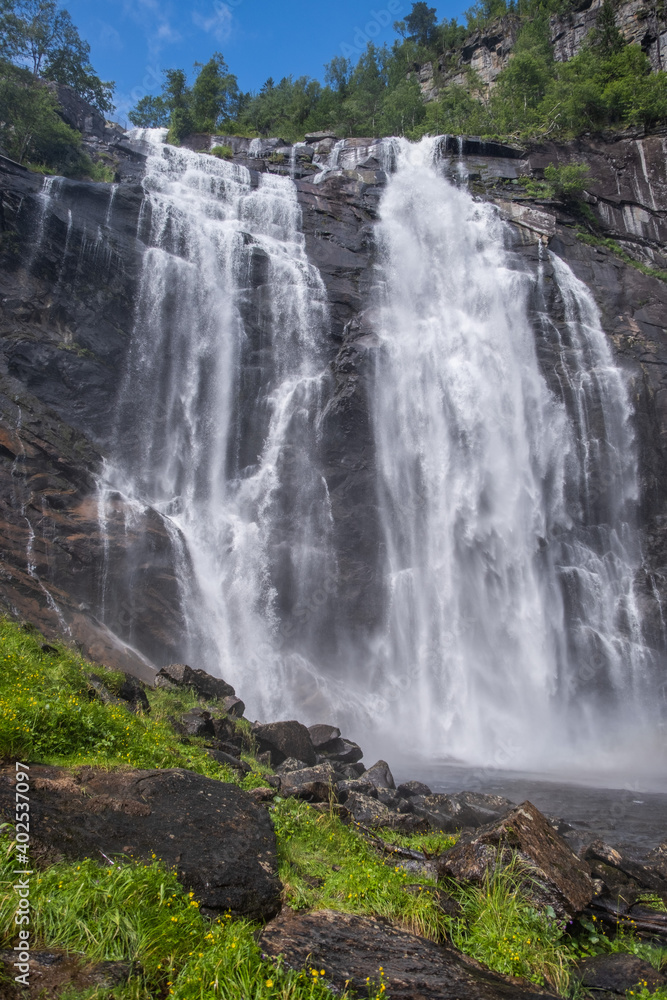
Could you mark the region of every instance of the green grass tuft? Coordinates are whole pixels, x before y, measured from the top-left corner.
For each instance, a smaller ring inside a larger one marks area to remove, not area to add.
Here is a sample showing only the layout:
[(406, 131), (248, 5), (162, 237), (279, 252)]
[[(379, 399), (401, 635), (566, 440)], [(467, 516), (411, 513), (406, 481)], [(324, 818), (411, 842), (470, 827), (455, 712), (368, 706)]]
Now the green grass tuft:
[(569, 982), (568, 961), (569, 957), (563, 923), (556, 920), (554, 915), (537, 911), (528, 901), (522, 891), (521, 886), (530, 876), (523, 867), (513, 863), (490, 873), (482, 886), (463, 886), (452, 884), (450, 889), (463, 908), (463, 919), (456, 923), (452, 936), (453, 943), (464, 952), (496, 971), (508, 975), (521, 976), (541, 985), (548, 983), (563, 993)]
[(113, 688), (120, 676), (88, 662), (65, 646), (56, 646), (56, 653), (42, 650), (43, 639), (37, 632), (26, 630), (14, 621), (0, 619), (0, 756), (73, 767), (87, 765), (105, 768), (124, 767), (155, 768), (181, 767), (222, 780), (235, 780), (232, 770), (216, 763), (195, 740), (188, 746), (183, 745), (166, 718), (182, 705), (192, 707), (190, 693), (148, 692), (156, 707), (152, 715), (134, 714), (123, 706), (105, 704), (91, 696), (87, 675), (94, 671)]
[(216, 145), (211, 148), (210, 154), (218, 158), (229, 160), (233, 159), (233, 150), (231, 146), (227, 145)]
[(415, 896), (405, 890), (408, 884), (436, 885), (433, 880), (411, 874), (396, 860), (385, 862), (361, 836), (329, 812), (321, 812), (295, 799), (277, 800), (271, 812), (278, 840), (280, 868), (279, 873), (285, 889), (285, 900), (293, 909), (324, 908), (383, 917), (407, 930), (433, 940), (441, 940), (447, 935), (450, 919), (440, 911), (434, 898), (426, 891)]
[[(247, 920), (233, 920), (228, 916), (213, 923), (202, 917), (191, 893), (186, 892), (171, 873), (156, 862), (151, 865), (124, 863), (105, 868), (91, 860), (57, 863), (32, 878), (32, 932), (53, 947), (59, 947), (93, 961), (115, 960), (137, 962), (141, 964), (142, 978), (136, 977), (125, 987), (74, 994), (78, 1000), (91, 995), (98, 998), (114, 996), (114, 1000), (148, 1000), (157, 995), (178, 1000), (235, 1000), (244, 997), (260, 1000), (333, 1000), (319, 972), (316, 978), (309, 969), (297, 974), (263, 960), (255, 936), (259, 928)], [(2, 839), (0, 929), (4, 929), (0, 942), (11, 947), (15, 900), (11, 889), (13, 864), (10, 840)]]

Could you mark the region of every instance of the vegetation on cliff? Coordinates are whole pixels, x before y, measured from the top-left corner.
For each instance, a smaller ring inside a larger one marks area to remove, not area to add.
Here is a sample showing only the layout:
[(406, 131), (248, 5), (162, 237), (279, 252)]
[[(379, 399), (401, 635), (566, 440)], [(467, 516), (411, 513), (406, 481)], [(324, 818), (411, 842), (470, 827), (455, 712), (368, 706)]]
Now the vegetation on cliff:
[[(148, 864), (117, 857), (53, 862), (43, 858), (32, 880), (33, 930), (47, 948), (61, 948), (85, 962), (116, 961), (131, 963), (127, 984), (67, 994), (68, 1000), (147, 1000), (157, 995), (182, 1000), (237, 1000), (241, 995), (266, 1000), (327, 1000), (332, 997), (319, 967), (294, 972), (267, 960), (257, 942), (257, 925), (226, 913), (214, 922), (201, 914), (194, 898), (158, 858)], [(647, 958), (658, 968), (666, 953), (621, 934), (612, 939), (584, 920), (574, 932), (547, 912), (539, 913), (522, 894), (523, 873), (511, 868), (492, 874), (484, 887), (438, 884), (426, 874), (419, 876), (420, 892), (401, 860), (381, 855), (362, 831), (342, 822), (334, 809), (276, 796), (270, 808), (276, 834), (284, 904), (293, 909), (325, 909), (377, 916), (435, 941), (446, 939), (493, 970), (550, 985), (568, 996), (573, 961), (581, 956), (622, 950)], [(17, 754), (31, 761), (125, 769), (179, 766), (225, 781), (241, 782), (238, 772), (216, 763), (206, 753), (201, 738), (181, 739), (167, 719), (199, 704), (193, 690), (149, 689), (150, 716), (101, 697), (94, 673), (101, 674), (106, 690), (119, 692), (124, 676), (92, 665), (65, 646), (46, 643), (33, 627), (2, 619), (0, 629), (0, 757), (13, 761)], [(6, 824), (0, 842), (0, 947), (13, 947), (15, 897), (11, 887), (15, 881), (12, 827)], [(453, 838), (436, 833), (402, 836), (384, 830), (384, 838), (435, 854), (449, 848)], [(248, 787), (265, 784), (266, 767), (245, 754), (254, 770), (241, 781)], [(380, 969), (369, 969), (369, 997), (386, 996)], [(664, 992), (645, 991), (633, 995), (664, 1000)], [(453, 902), (453, 911), (440, 906), (443, 892)]]
[[(257, 94), (243, 94), (219, 52), (206, 65), (195, 64), (196, 76), (191, 86), (183, 69), (167, 71), (161, 96), (143, 98), (129, 116), (135, 125), (144, 127), (169, 126), (169, 140), (178, 144), (188, 132), (272, 136), (295, 142), (311, 131), (332, 130), (342, 136), (422, 135), (452, 133), (521, 138), (541, 136), (570, 137), (584, 132), (638, 125), (650, 127), (667, 120), (667, 73), (651, 71), (649, 60), (639, 46), (626, 44), (616, 26), (613, 0), (604, 0), (597, 26), (579, 53), (567, 62), (555, 62), (549, 35), (549, 15), (568, 7), (567, 0), (522, 0), (517, 4), (503, 0), (482, 0), (467, 12), (468, 29), (452, 20), (436, 24), (434, 8), (414, 2), (410, 16), (394, 25), (402, 37), (390, 48), (369, 43), (357, 62), (338, 55), (325, 66), (325, 86), (310, 78), (286, 76), (277, 83), (270, 77)], [(414, 68), (429, 61), (454, 68), (466, 33), (505, 13), (516, 23), (517, 37), (512, 57), (490, 92), (471, 69), (464, 84), (443, 85), (437, 99), (424, 104)]]
[(57, 99), (49, 84), (64, 84), (101, 112), (112, 111), (113, 83), (101, 81), (90, 63), (90, 46), (81, 38), (68, 12), (59, 8), (55, 0), (0, 0), (0, 146), (12, 158), (19, 162), (71, 176), (105, 180), (110, 179), (98, 170), (81, 148), (81, 135), (63, 121)]

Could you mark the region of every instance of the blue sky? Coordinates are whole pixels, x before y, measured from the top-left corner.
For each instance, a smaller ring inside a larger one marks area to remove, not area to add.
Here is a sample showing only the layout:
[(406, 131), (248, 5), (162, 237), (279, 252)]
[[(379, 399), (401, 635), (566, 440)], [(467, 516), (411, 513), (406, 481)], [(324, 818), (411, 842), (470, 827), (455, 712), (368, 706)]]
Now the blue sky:
[[(231, 70), (237, 75), (242, 90), (257, 90), (270, 75), (276, 80), (285, 75), (307, 75), (322, 80), (324, 63), (337, 54), (357, 58), (369, 38), (380, 44), (394, 41), (393, 22), (405, 16), (412, 8), (410, 0), (343, 0), (319, 4), (316, 0), (180, 0), (64, 0), (62, 6), (68, 9), (82, 37), (90, 43), (92, 64), (103, 79), (115, 79), (119, 119), (144, 94), (160, 92), (160, 71), (176, 66), (191, 72), (194, 61), (205, 62), (215, 50), (222, 51)], [(459, 16), (472, 3), (451, 0), (447, 3), (434, 3), (439, 19)]]

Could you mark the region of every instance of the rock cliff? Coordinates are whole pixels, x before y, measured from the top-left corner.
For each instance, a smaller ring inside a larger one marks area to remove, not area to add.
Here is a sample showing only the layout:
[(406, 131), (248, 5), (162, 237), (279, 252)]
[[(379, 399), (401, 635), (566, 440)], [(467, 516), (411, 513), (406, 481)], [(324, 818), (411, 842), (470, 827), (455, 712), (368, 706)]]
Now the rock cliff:
[[(495, 20), (482, 29), (472, 30), (459, 48), (443, 55), (436, 61), (430, 61), (416, 66), (414, 71), (425, 101), (435, 100), (443, 87), (453, 84), (466, 85), (470, 70), (474, 72), (483, 85), (492, 89), (499, 74), (509, 62), (520, 26), (519, 20), (514, 15), (507, 15)], [(639, 44), (648, 57), (654, 70), (664, 70), (667, 66), (667, 25), (664, 8), (655, 3), (645, 3), (640, 0), (630, 0), (619, 4), (615, 11), (617, 27), (628, 43)], [(560, 62), (568, 60), (576, 55), (595, 26), (603, 0), (579, 0), (568, 13), (552, 15), (550, 19), (549, 32), (555, 60)]]
[[(0, 516), (2, 523), (0, 598), (5, 606), (38, 623), (46, 632), (66, 632), (91, 657), (150, 677), (153, 666), (178, 660), (183, 629), (171, 543), (161, 516), (149, 507), (127, 519), (122, 495), (115, 495), (112, 515), (100, 520), (95, 477), (104, 459), (114, 419), (114, 405), (126, 361), (142, 253), (146, 206), (141, 185), (142, 146), (115, 133), (92, 137), (117, 165), (117, 183), (111, 185), (43, 178), (0, 158), (1, 335)], [(613, 348), (631, 381), (640, 446), (641, 514), (645, 558), (641, 584), (650, 642), (660, 646), (662, 623), (655, 597), (667, 588), (667, 285), (649, 269), (665, 267), (667, 176), (664, 134), (619, 136), (608, 141), (590, 139), (524, 150), (476, 140), (443, 140), (441, 154), (460, 183), (462, 176), (478, 197), (494, 201), (508, 221), (512, 244), (527, 267), (543, 269), (542, 300), (532, 302), (535, 312), (547, 310), (555, 324), (564, 323), (544, 246), (566, 261), (594, 294)], [(314, 137), (294, 151), (281, 140), (230, 140), (235, 160), (256, 172), (291, 173), (296, 182), (308, 255), (325, 281), (332, 317), (328, 352), (334, 381), (322, 420), (326, 480), (331, 500), (336, 552), (341, 580), (339, 614), (351, 633), (368, 634), (382, 613), (377, 568), (380, 541), (367, 387), (375, 343), (368, 313), (375, 251), (373, 228), (389, 162), (376, 140), (354, 139), (337, 148), (337, 168), (318, 176), (332, 155), (332, 137)], [(517, 180), (524, 175), (539, 179), (547, 163), (573, 161), (589, 163), (592, 178), (586, 200), (604, 235), (614, 240), (624, 255), (577, 239), (578, 220), (563, 203), (531, 200)], [(546, 337), (537, 347), (549, 383), (558, 383), (559, 361), (555, 343)], [(101, 608), (102, 576), (129, 581), (118, 599)], [(193, 136), (193, 146), (206, 149), (209, 139)]]

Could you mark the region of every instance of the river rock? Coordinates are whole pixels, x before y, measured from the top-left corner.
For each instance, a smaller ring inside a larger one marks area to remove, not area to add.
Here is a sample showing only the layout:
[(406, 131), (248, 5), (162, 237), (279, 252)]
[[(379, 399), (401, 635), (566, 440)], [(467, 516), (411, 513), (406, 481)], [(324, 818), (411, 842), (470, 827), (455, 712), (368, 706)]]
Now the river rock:
[(558, 918), (568, 919), (585, 908), (592, 899), (595, 887), (587, 868), (534, 805), (526, 801), (514, 809), (502, 820), (463, 836), (456, 845), (439, 859), (439, 874), (463, 882), (483, 883), (499, 862), (505, 865), (514, 855), (529, 868), (529, 875), (523, 886), (538, 907), (552, 906)]
[(330, 741), (322, 747), (318, 748), (318, 754), (325, 759), (340, 763), (357, 763), (363, 756), (363, 751), (360, 746), (352, 741), (345, 739), (341, 737)]
[(214, 736), (214, 728), (210, 712), (200, 709), (194, 708), (180, 717), (180, 725), (185, 735), (199, 737)]
[(225, 712), (229, 715), (236, 718), (240, 718), (244, 715), (246, 708), (245, 703), (239, 698), (233, 695), (229, 695), (222, 699), (222, 706)]
[(292, 796), (318, 802), (328, 802), (335, 792), (336, 774), (331, 764), (325, 763), (312, 767), (289, 772), (280, 776), (280, 791), (282, 796)]
[(395, 789), (395, 785), (392, 773), (387, 762), (383, 760), (379, 760), (363, 773), (364, 780), (370, 782), (379, 788), (386, 788)]
[[(156, 856), (168, 867), (173, 867), (180, 882), (206, 910), (216, 914), (230, 910), (235, 916), (270, 920), (280, 909), (281, 884), (278, 878), (275, 835), (267, 811), (254, 803), (248, 793), (238, 787), (182, 769), (106, 772), (84, 767), (74, 775), (63, 768), (31, 765), (31, 819), (37, 834), (34, 840), (49, 850), (71, 858), (123, 855), (149, 862)], [(15, 811), (14, 766), (0, 769), (0, 815), (9, 820)]]
[(451, 794), (414, 795), (410, 800), (415, 813), (427, 819), (434, 830), (452, 833), (468, 828), (476, 828), (506, 815), (512, 807), (512, 802), (497, 796), (466, 792)]
[(645, 985), (651, 992), (667, 984), (667, 977), (653, 968), (648, 962), (634, 955), (628, 954), (608, 954), (586, 958), (578, 963), (575, 978), (579, 979), (582, 985), (590, 989), (607, 991), (625, 996), (626, 992), (638, 986), (639, 982)]
[(314, 766), (317, 762), (316, 753), (308, 729), (297, 721), (291, 720), (253, 726), (253, 735), (261, 751), (270, 753), (272, 767), (280, 764), (290, 757), (303, 761), (307, 766)]
[(160, 670), (158, 676), (163, 678), (179, 687), (187, 687), (195, 690), (200, 697), (208, 699), (223, 699), (229, 696), (234, 696), (235, 692), (233, 687), (220, 678), (216, 678), (199, 668), (194, 669), (185, 664), (170, 664)]
[(451, 948), (437, 944), (369, 917), (324, 910), (298, 914), (288, 910), (265, 928), (260, 939), (261, 949), (275, 961), (282, 955), (287, 966), (295, 970), (310, 969), (325, 970), (324, 981), (339, 992), (350, 986), (363, 998), (384, 984), (390, 1000), (510, 1000), (555, 997), (554, 993), (525, 981), (496, 974)]
[(416, 795), (425, 796), (430, 796), (432, 793), (431, 789), (423, 783), (415, 780), (411, 780), (400, 784), (397, 789), (398, 794), (402, 797), (406, 799)]
[(310, 735), (313, 745), (317, 751), (324, 747), (341, 736), (340, 729), (334, 726), (326, 724), (315, 724), (307, 728)]

